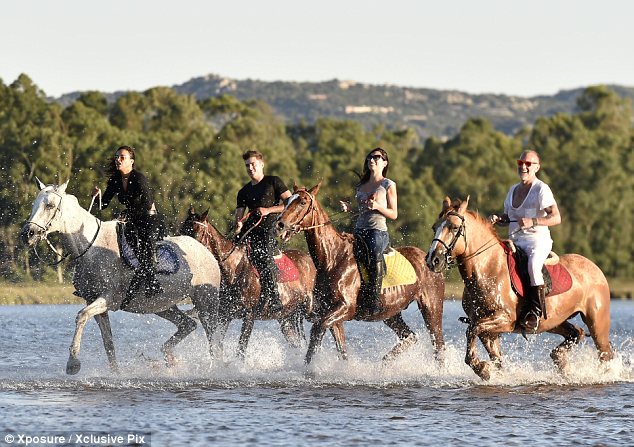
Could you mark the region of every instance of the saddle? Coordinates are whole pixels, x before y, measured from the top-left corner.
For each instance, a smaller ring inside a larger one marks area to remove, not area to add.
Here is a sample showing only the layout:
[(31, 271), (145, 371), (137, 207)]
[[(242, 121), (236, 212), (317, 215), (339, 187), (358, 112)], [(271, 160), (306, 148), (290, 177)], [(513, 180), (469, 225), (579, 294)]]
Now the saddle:
[[(515, 246), (511, 240), (501, 241), (502, 246), (507, 256), (507, 261), (512, 287), (516, 294), (522, 298), (526, 296), (530, 286), (530, 279), (527, 266), (528, 256), (523, 250)], [(544, 265), (542, 270), (546, 292), (546, 296), (554, 296), (568, 291), (572, 285), (572, 277), (566, 268), (559, 263), (559, 257), (553, 252), (551, 252)]]
[[(417, 280), (416, 272), (410, 261), (399, 252), (391, 247), (388, 247), (383, 254), (383, 265), (385, 273), (382, 280), (382, 289), (403, 285), (414, 284)], [(363, 282), (367, 282), (369, 273), (368, 265), (370, 261), (369, 250), (364, 240), (355, 234), (353, 245), (353, 251), (356, 263)]]
[[(131, 269), (137, 269), (140, 264), (134, 251), (134, 247), (138, 242), (138, 237), (136, 232), (131, 225), (127, 227), (124, 222), (118, 222), (116, 228), (120, 255), (125, 265)], [(157, 273), (161, 274), (170, 275), (175, 273), (179, 270), (180, 264), (177, 254), (172, 246), (160, 240), (157, 244)]]

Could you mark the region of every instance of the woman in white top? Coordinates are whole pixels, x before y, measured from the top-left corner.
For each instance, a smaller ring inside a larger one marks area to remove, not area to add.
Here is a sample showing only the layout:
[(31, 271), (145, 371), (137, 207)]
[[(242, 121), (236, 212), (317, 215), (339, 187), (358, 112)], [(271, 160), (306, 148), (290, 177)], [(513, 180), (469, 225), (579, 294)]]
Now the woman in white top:
[(548, 227), (558, 225), (562, 220), (555, 199), (548, 185), (535, 176), (540, 168), (540, 159), (537, 153), (531, 150), (525, 150), (517, 161), (519, 177), (521, 181), (510, 188), (504, 203), (504, 214), (500, 215), (493, 214), (490, 218), (491, 223), (496, 224), (509, 225), (509, 237), (516, 245), (525, 251), (528, 257), (528, 271), (531, 283), (530, 305), (521, 323), (528, 330), (537, 331), (542, 311), (540, 304), (545, 300), (545, 289), (542, 271), (543, 265), (552, 248), (552, 241)]
[[(356, 198), (359, 214), (355, 226), (355, 234), (361, 237), (369, 249), (369, 276), (368, 281), (362, 284), (362, 294), (365, 304), (365, 312), (370, 315), (381, 313), (380, 302), (381, 286), (384, 273), (383, 253), (389, 247), (389, 237), (385, 218), (396, 219), (398, 215), (397, 208), (397, 192), (396, 183), (386, 177), (389, 165), (389, 159), (386, 151), (381, 148), (374, 148), (366, 157), (360, 180), (356, 187)], [(342, 202), (343, 209), (347, 212), (347, 205)]]

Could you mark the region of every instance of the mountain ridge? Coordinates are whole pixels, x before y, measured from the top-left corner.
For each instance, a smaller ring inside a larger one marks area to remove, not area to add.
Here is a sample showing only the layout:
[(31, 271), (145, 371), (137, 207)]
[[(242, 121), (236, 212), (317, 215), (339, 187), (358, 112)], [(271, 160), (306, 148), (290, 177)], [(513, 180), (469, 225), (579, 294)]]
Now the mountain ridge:
[[(319, 82), (267, 81), (250, 79), (240, 80), (213, 74), (207, 74), (170, 87), (178, 93), (192, 95), (198, 100), (228, 94), (240, 100), (261, 100), (267, 102), (286, 123), (293, 124), (303, 121), (310, 124), (323, 117), (358, 121), (368, 128), (378, 125), (385, 125), (392, 128), (412, 128), (423, 138), (431, 137), (448, 138), (456, 134), (467, 119), (480, 116), (491, 121), (496, 129), (510, 135), (533, 124), (539, 116), (551, 116), (557, 113), (573, 113), (577, 110), (576, 99), (586, 87), (560, 91), (553, 95), (543, 95), (527, 97), (488, 93), (473, 94), (455, 90), (443, 90), (415, 87), (406, 87), (390, 84), (369, 84), (348, 80), (335, 79)], [(634, 87), (607, 85), (620, 96), (634, 100)], [(63, 95), (54, 100), (66, 106), (79, 97), (80, 91)], [(128, 92), (103, 93), (110, 102)]]

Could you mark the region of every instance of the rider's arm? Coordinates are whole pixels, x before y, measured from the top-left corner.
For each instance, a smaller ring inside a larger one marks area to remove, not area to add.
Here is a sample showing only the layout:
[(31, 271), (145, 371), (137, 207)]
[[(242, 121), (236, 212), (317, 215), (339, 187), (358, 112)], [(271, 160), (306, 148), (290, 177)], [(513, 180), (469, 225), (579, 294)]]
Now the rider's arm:
[(289, 190), (285, 190), (280, 196), (282, 203), (271, 207), (261, 207), (257, 210), (264, 216), (274, 213), (280, 213), (284, 210), (286, 201), (290, 198), (292, 194), (291, 194)]
[(541, 226), (552, 226), (557, 225), (561, 223), (561, 217), (560, 213), (556, 204), (551, 206), (544, 209), (547, 215), (543, 217), (533, 218), (532, 222), (534, 226), (540, 225)]
[(242, 219), (243, 219), (246, 208), (245, 208), (240, 207), (235, 209), (234, 223), (235, 233), (239, 233), (243, 225)]

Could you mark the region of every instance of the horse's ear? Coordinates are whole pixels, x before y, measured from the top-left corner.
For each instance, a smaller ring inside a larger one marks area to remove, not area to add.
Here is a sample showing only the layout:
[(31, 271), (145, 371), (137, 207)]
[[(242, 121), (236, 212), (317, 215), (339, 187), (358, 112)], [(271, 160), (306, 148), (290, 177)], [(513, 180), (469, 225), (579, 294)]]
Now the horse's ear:
[(447, 196), (446, 196), (443, 201), (442, 206), (442, 210), (441, 214), (445, 212), (451, 205), (451, 199)]
[(68, 185), (69, 181), (68, 179), (67, 181), (62, 184), (58, 186), (57, 190), (60, 194), (64, 194)]
[(322, 182), (320, 180), (320, 182), (309, 190), (309, 193), (313, 195), (313, 196), (317, 194), (318, 193)]
[(195, 209), (194, 205), (190, 205), (189, 209), (188, 210), (188, 214), (191, 216), (195, 215)]
[(38, 186), (39, 190), (43, 190), (45, 187), (45, 185), (40, 181), (38, 177), (35, 177), (36, 185)]
[(459, 209), (459, 213), (464, 214), (467, 210), (468, 205), (470, 197), (470, 195), (468, 195), (465, 199), (460, 205)]
[(200, 217), (200, 218), (202, 221), (206, 221), (208, 216), (209, 210), (208, 208)]
[(293, 192), (296, 193), (299, 188), (299, 187), (295, 181), (293, 181)]

